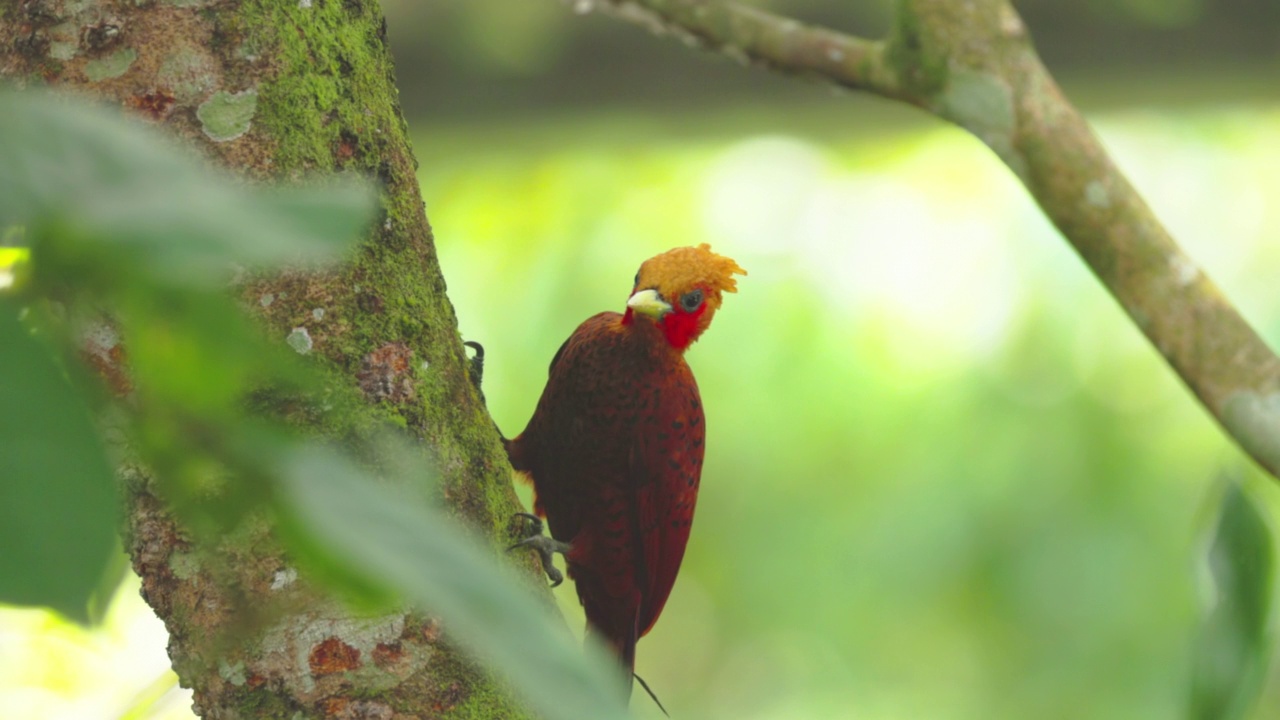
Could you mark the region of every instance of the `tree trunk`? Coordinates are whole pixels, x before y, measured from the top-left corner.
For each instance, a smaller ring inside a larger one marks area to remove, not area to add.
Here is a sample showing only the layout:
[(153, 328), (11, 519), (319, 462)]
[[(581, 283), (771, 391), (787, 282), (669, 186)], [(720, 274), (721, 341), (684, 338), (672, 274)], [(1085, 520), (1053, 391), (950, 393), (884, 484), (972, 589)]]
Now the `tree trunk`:
[[(376, 0), (6, 0), (0, 10), (0, 76), (20, 85), (46, 84), (115, 102), (175, 134), (250, 180), (292, 180), (346, 170), (377, 178), (383, 185), (382, 214), (355, 258), (339, 271), (317, 274), (297, 272), (252, 280), (241, 291), (274, 337), (312, 355), (368, 401), (351, 416), (315, 429), (340, 438), (387, 421), (406, 428), (433, 450), (447, 505), (492, 540), (505, 539), (509, 515), (518, 509), (504, 453), (480, 397), (469, 381), (466, 360), (424, 212), (385, 38), (385, 23)], [(188, 536), (142, 480), (126, 483), (126, 544), (148, 601), (171, 633), (170, 656), (183, 685), (194, 689), (196, 712), (207, 718), (356, 718), (511, 717), (523, 714), (510, 699), (441, 637), (441, 624), (428, 616), (400, 613), (373, 618), (355, 617), (298, 576), (272, 540), (273, 528), (264, 518), (248, 518), (239, 530), (213, 544)]]

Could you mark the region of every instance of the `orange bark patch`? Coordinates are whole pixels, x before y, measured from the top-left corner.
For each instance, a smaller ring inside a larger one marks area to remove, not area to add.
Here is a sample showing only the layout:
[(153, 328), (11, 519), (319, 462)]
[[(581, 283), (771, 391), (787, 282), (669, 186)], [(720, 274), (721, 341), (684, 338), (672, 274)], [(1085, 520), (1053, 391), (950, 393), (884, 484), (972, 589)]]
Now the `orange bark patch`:
[(147, 93), (130, 96), (126, 100), (126, 104), (131, 108), (143, 114), (153, 120), (161, 120), (166, 117), (176, 101), (176, 97), (168, 91), (163, 89), (159, 89)]
[(335, 637), (330, 637), (313, 648), (309, 657), (309, 663), (312, 675), (324, 675), (351, 670), (359, 667), (360, 651)]
[(374, 400), (389, 400), (396, 402), (413, 398), (415, 394), (411, 373), (412, 349), (402, 343), (389, 343), (368, 354), (362, 360), (361, 370), (357, 374), (358, 383), (366, 395)]
[(126, 354), (113, 329), (105, 323), (99, 323), (83, 334), (80, 356), (104, 381), (113, 393), (122, 397), (128, 395), (133, 389), (126, 370)]
[(404, 657), (404, 651), (400, 643), (396, 642), (391, 644), (384, 643), (380, 643), (376, 645), (373, 651), (372, 656), (374, 663), (380, 668), (384, 669), (399, 662)]

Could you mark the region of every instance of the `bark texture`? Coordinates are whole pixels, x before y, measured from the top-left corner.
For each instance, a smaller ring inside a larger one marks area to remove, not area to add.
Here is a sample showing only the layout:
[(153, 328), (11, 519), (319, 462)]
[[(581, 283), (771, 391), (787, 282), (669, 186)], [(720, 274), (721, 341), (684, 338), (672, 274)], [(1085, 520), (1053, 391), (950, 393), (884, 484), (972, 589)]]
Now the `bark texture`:
[[(448, 507), (496, 543), (507, 539), (507, 520), (517, 508), (508, 463), (485, 408), (468, 378), (465, 356), (423, 208), (377, 0), (6, 0), (0, 7), (0, 77), (19, 85), (50, 85), (118, 104), (181, 138), (252, 182), (348, 171), (374, 177), (384, 185), (379, 221), (349, 265), (325, 274), (291, 273), (253, 280), (242, 288), (247, 305), (260, 313), (270, 334), (309, 353), (332, 373), (335, 395), (362, 397), (338, 418), (298, 417), (330, 437), (348, 438), (387, 421), (406, 429), (432, 450)], [(196, 712), (207, 718), (358, 718), (513, 717), (522, 715), (506, 695), (444, 640), (437, 619), (402, 612), (373, 618), (354, 617), (305, 582), (278, 548), (270, 520), (248, 517), (237, 531), (214, 542), (198, 542), (181, 528), (139, 473), (127, 473), (127, 543), (146, 598), (171, 632), (170, 656), (184, 686), (194, 688)]]
[(1164, 358), (1239, 446), (1272, 475), (1280, 479), (1280, 361), (1199, 266), (1179, 247), (1104, 150), (1088, 124), (1064, 96), (1034, 50), (1027, 28), (1008, 0), (899, 0), (894, 30), (885, 40), (865, 40), (720, 0), (593, 0), (592, 4), (663, 34), (673, 35), (736, 59), (913, 104), (970, 132), (987, 145), (1017, 175), (1046, 214)]

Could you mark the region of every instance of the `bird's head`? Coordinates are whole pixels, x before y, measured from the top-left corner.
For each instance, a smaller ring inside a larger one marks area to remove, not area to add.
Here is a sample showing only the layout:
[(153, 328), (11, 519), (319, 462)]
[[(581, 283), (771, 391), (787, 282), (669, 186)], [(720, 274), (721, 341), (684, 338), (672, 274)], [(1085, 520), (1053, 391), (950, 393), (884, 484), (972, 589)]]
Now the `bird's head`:
[(711, 252), (709, 245), (704, 243), (696, 247), (676, 248), (649, 259), (640, 266), (623, 320), (624, 325), (636, 322), (654, 322), (673, 348), (682, 351), (695, 341), (709, 325), (715, 312), (721, 306), (723, 292), (736, 292), (735, 274), (747, 274), (731, 259)]

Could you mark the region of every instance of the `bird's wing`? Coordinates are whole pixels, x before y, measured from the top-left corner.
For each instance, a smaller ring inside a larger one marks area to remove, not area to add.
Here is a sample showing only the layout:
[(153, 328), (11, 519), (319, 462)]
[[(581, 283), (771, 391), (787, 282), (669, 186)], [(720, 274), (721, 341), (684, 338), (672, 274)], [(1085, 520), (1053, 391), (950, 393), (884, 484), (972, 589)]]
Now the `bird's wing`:
[(655, 422), (644, 422), (637, 430), (631, 463), (631, 486), (635, 495), (635, 528), (637, 583), (641, 591), (641, 605), (637, 623), (640, 637), (646, 634), (658, 618), (670, 593), (682, 561), (694, 514), (704, 451), (705, 423), (697, 388), (688, 370), (663, 391)]

